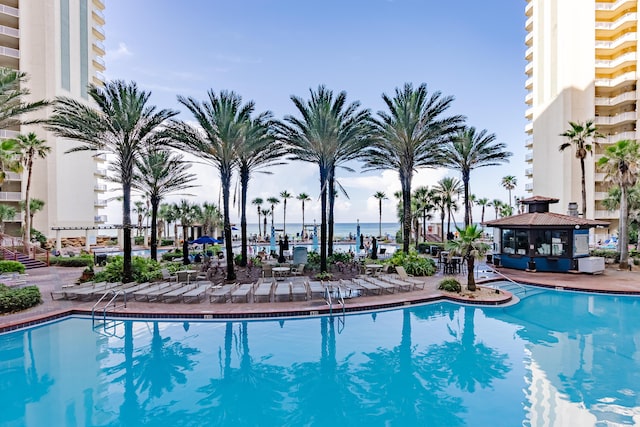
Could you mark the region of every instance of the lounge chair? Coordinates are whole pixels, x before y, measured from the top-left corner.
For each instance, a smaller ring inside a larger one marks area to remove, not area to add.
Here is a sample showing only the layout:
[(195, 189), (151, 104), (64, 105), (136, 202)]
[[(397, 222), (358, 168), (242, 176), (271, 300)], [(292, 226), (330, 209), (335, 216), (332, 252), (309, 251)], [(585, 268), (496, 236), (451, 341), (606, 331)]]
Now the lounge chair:
[(164, 302), (176, 301), (180, 299), (186, 293), (194, 289), (197, 285), (185, 285), (174, 289), (168, 292), (161, 294), (158, 299)]
[(365, 293), (368, 295), (381, 295), (383, 288), (380, 287), (361, 278), (354, 278), (353, 277), (352, 282), (357, 285), (364, 289)]
[(250, 284), (242, 284), (231, 293), (231, 302), (237, 302), (241, 299), (244, 299), (244, 302), (248, 302), (250, 293), (253, 288), (253, 284), (249, 283)]
[(166, 282), (177, 281), (177, 277), (175, 274), (171, 274), (166, 268), (163, 268), (162, 270), (161, 268), (162, 280)]
[(310, 281), (306, 283), (309, 290), (309, 295), (310, 299), (322, 298), (324, 296), (325, 288), (324, 284), (320, 281)]
[[(169, 287), (173, 285), (169, 282), (161, 282), (153, 285), (149, 287), (145, 288), (133, 293), (134, 300), (143, 301), (149, 301), (149, 294), (156, 294), (160, 291)], [(168, 288), (165, 292), (169, 292)]]
[(304, 282), (296, 282), (291, 282), (291, 301), (299, 301), (303, 300), (306, 301), (308, 293), (307, 288)]
[(254, 302), (270, 302), (273, 289), (273, 283), (274, 285), (273, 279), (264, 280), (264, 282), (261, 278), (258, 282), (256, 287), (254, 291)]
[(396, 289), (396, 286), (390, 283), (384, 281), (377, 278), (366, 276), (364, 280), (377, 286), (390, 293), (394, 293)]
[(279, 302), (290, 301), (291, 297), (291, 282), (279, 282), (276, 286), (274, 292), (274, 301)]
[(182, 298), (184, 303), (188, 303), (194, 301), (200, 302), (200, 298), (204, 295), (211, 285), (209, 284), (199, 284), (194, 288), (182, 294)]
[(210, 302), (226, 302), (231, 300), (231, 293), (235, 290), (238, 285), (236, 284), (227, 284), (213, 290), (209, 298)]
[(146, 301), (149, 302), (157, 300), (159, 301), (163, 301), (164, 295), (172, 292), (176, 290), (183, 289), (185, 285), (181, 283), (174, 284), (169, 284), (169, 286), (163, 287), (156, 290), (151, 291), (146, 294)]
[(290, 273), (293, 276), (299, 276), (304, 274), (304, 272), (305, 264), (301, 263), (296, 267), (292, 267)]
[(390, 275), (382, 275), (378, 277), (378, 278), (389, 283), (393, 285), (400, 291), (411, 291), (415, 285), (412, 283)]
[(400, 279), (404, 280), (404, 281), (412, 283), (414, 285), (414, 289), (420, 287), (420, 289), (424, 289), (425, 283), (425, 282), (426, 281), (415, 278), (407, 273), (403, 266), (396, 266), (395, 269)]

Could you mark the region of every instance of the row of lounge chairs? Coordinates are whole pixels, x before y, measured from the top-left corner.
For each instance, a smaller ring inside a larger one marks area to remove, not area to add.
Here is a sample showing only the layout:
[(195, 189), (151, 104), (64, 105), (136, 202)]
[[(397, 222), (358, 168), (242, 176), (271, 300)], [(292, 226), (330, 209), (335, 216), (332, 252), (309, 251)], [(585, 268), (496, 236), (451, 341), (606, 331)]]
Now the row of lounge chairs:
[(202, 283), (194, 283), (190, 284), (166, 282), (144, 283), (139, 284), (134, 282), (125, 284), (119, 283), (97, 282), (88, 282), (84, 284), (64, 286), (59, 290), (50, 292), (53, 300), (65, 299), (70, 300), (87, 300), (98, 299), (107, 293), (118, 294), (118, 293), (129, 300), (144, 301), (173, 302), (182, 300), (184, 303), (200, 301), (211, 286), (210, 282)]

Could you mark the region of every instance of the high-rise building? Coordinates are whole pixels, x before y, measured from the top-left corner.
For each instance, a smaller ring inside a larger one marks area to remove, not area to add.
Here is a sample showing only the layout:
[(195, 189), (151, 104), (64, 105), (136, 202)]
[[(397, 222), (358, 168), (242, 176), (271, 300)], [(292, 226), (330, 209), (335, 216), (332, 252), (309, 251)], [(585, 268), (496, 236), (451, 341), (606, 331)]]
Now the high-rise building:
[[(99, 85), (105, 83), (101, 72), (105, 70), (104, 55), (104, 5), (102, 0), (62, 0), (38, 1), (0, 0), (0, 66), (9, 67), (27, 73), (31, 101), (42, 99), (52, 100), (57, 96), (65, 96), (89, 103), (87, 89), (90, 83)], [(51, 227), (89, 227), (106, 222), (106, 217), (100, 214), (100, 208), (107, 206), (103, 196), (107, 187), (102, 180), (106, 175), (105, 155), (93, 156), (91, 152), (65, 153), (75, 144), (46, 131), (39, 124), (20, 128), (0, 130), (0, 137), (6, 138), (33, 131), (52, 148), (46, 159), (37, 159), (34, 165), (30, 197), (44, 200), (44, 209), (34, 215), (34, 228), (51, 237), (55, 235)], [(10, 174), (0, 190), (0, 202), (16, 205), (25, 197), (26, 178), (20, 174)], [(18, 214), (12, 222), (6, 224), (5, 230), (16, 232), (21, 225), (23, 214)], [(77, 236), (85, 233), (70, 230), (62, 234)], [(42, 117), (46, 115), (47, 110), (37, 114)]]
[(528, 0), (525, 7), (526, 21), (526, 87), (528, 91), (525, 100), (527, 105), (526, 146), (528, 150), (526, 175), (532, 180), (526, 184), (526, 190), (535, 194), (558, 198), (560, 202), (555, 209), (564, 214), (570, 201), (581, 204), (581, 169), (573, 147), (560, 153), (559, 146), (567, 140), (559, 135), (569, 129), (569, 121), (594, 120), (600, 134), (604, 135), (593, 153), (586, 157), (586, 218), (604, 220), (611, 224), (608, 230), (596, 230), (596, 235), (618, 233), (618, 212), (607, 210), (602, 203), (607, 195), (608, 187), (604, 174), (598, 171), (595, 164), (608, 144), (624, 139), (637, 139), (637, 119), (638, 23), (638, 0)]

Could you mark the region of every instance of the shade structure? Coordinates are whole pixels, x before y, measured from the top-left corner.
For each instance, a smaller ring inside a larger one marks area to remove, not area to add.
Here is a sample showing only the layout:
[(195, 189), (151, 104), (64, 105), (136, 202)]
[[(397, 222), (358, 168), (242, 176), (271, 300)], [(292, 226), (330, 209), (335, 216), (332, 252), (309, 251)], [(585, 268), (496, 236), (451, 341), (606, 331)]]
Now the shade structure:
[(223, 242), (219, 240), (209, 236), (202, 236), (188, 243), (193, 244), (216, 244), (221, 243)]

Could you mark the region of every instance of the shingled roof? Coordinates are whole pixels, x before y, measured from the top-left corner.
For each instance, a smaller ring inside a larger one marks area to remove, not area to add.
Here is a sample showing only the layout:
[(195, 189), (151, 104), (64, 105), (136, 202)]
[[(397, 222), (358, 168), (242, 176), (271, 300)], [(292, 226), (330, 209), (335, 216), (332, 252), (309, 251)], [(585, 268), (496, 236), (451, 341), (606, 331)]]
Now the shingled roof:
[(574, 227), (577, 225), (581, 227), (587, 227), (608, 226), (609, 222), (588, 219), (549, 212), (537, 213), (527, 213), (511, 216), (489, 221), (485, 221), (482, 225), (492, 227), (506, 227), (510, 226), (517, 227), (533, 227), (537, 228), (548, 227)]

